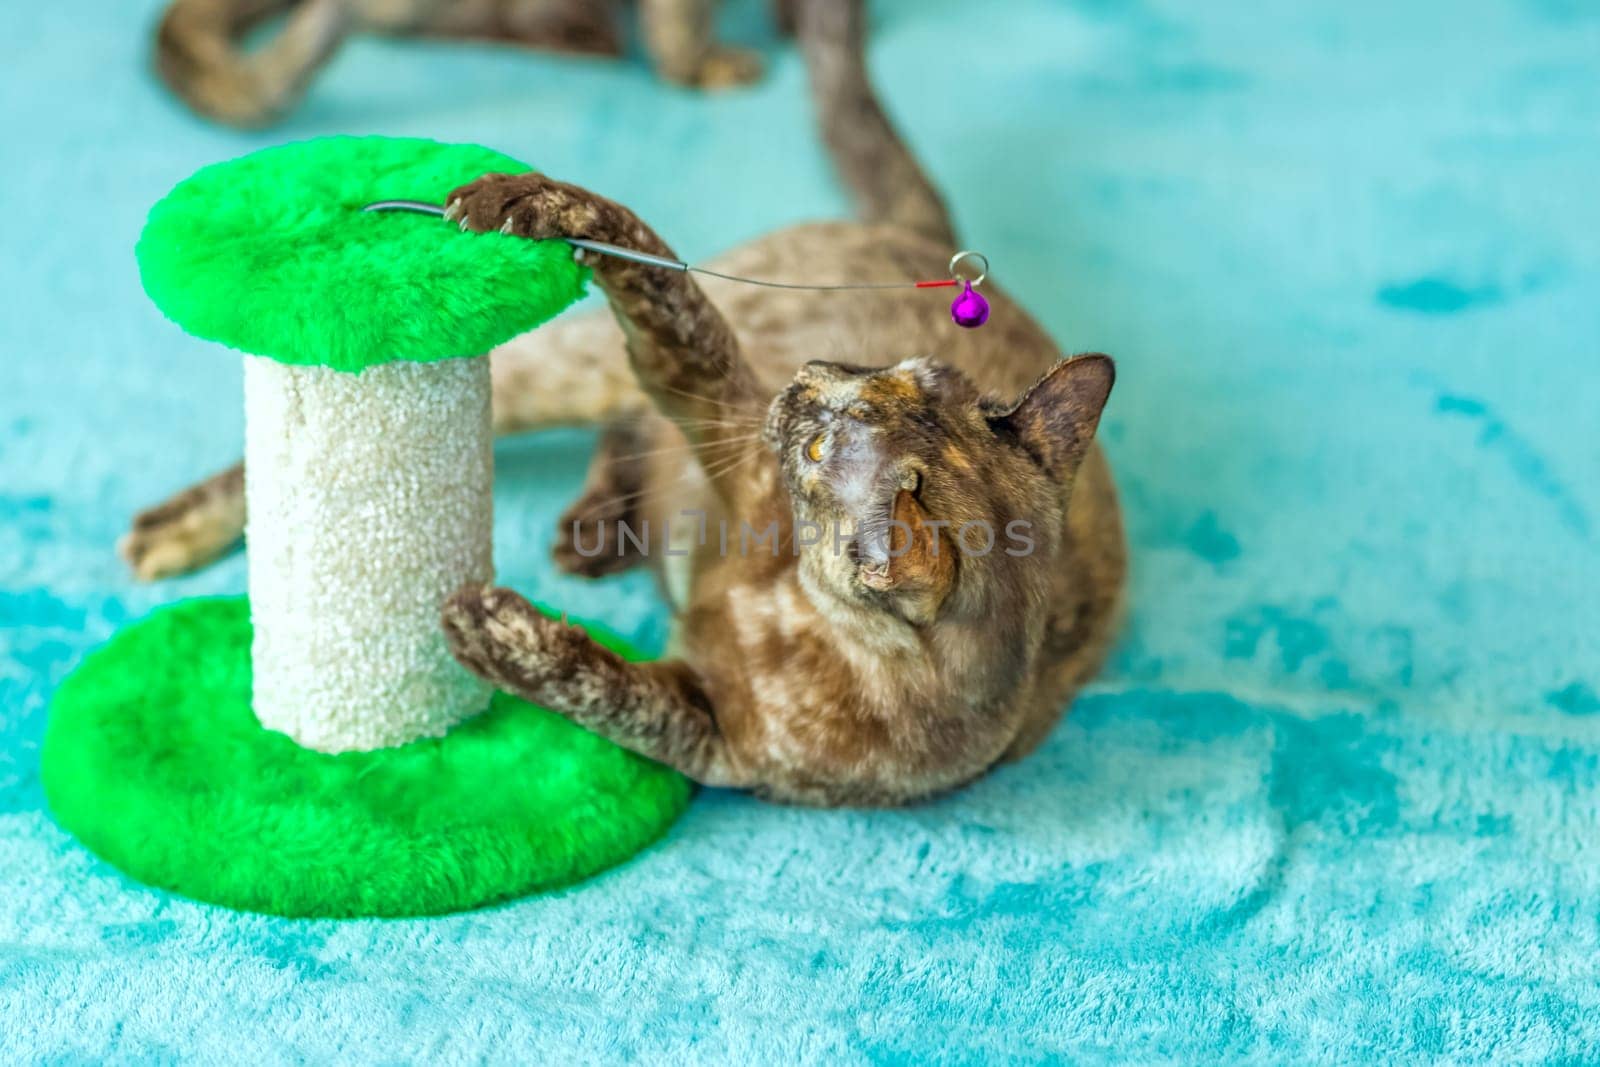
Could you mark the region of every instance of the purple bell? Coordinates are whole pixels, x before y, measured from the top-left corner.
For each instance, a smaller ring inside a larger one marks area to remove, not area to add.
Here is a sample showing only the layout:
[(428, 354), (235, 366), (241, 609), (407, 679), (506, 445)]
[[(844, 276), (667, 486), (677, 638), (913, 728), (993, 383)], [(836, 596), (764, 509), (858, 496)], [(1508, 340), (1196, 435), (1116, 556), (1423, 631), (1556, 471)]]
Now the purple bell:
[(989, 317), (990, 308), (987, 300), (974, 289), (971, 281), (966, 281), (964, 290), (953, 302), (950, 310), (953, 321), (959, 326), (965, 328), (975, 328), (983, 325)]

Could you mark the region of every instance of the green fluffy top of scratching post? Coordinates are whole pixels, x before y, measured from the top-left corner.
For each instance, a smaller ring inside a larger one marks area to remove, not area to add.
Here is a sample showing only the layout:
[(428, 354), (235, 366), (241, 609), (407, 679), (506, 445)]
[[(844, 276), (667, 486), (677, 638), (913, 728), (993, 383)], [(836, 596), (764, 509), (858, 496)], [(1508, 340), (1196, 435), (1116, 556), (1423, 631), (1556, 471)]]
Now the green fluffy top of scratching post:
[(496, 233), (471, 235), (436, 217), (400, 212), (363, 212), (364, 205), (383, 199), (410, 199), (442, 204), (449, 191), (483, 174), (524, 172), (531, 168), (488, 148), (407, 138), (331, 137), (283, 145), (200, 169), (152, 208), (136, 251), (146, 292), (166, 315), (191, 334), (288, 364), (321, 365), (353, 373), (381, 363), (475, 356), (549, 319), (582, 295), (586, 274), (562, 241), (533, 241)]

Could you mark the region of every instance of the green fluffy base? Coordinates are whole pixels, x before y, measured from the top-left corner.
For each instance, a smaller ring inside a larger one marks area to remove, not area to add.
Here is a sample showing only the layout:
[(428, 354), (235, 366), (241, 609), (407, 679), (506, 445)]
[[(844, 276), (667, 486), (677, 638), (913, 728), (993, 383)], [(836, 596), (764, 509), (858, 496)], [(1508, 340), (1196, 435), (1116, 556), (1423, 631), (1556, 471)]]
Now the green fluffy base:
[(627, 859), (660, 836), (686, 807), (691, 787), (682, 776), (573, 726), (559, 716), (500, 693), (488, 711), (441, 738), (373, 752), (330, 755), (309, 751), (258, 725), (250, 709), (250, 621), (245, 598), (180, 601), (125, 629), (91, 655), (61, 686), (53, 701), (42, 753), (43, 784), (50, 807), (60, 823), (95, 853), (140, 881), (227, 907), (294, 917), (416, 916), (458, 911), (574, 882)]
[(462, 233), (456, 225), (428, 215), (362, 212), (364, 205), (389, 198), (441, 203), (452, 189), (488, 172), (527, 172), (527, 165), (486, 148), (406, 138), (330, 137), (279, 146), (201, 169), (152, 208), (136, 254), (146, 292), (167, 316), (191, 334), (285, 363), (324, 365), (351, 372), (394, 360), (424, 361), (478, 355), (554, 316), (582, 294), (587, 275), (563, 241), (532, 241), (507, 235)]

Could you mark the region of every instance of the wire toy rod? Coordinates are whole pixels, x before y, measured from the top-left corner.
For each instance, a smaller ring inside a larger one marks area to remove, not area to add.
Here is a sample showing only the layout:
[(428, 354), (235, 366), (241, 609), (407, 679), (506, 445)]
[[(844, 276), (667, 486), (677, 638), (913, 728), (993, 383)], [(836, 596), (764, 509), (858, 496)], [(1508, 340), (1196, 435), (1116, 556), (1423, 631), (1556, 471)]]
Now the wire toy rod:
[[(608, 256), (660, 268), (703, 275), (739, 283), (788, 290), (823, 291), (880, 290), (942, 288), (963, 285), (978, 286), (987, 278), (988, 260), (980, 253), (971, 250), (957, 252), (950, 262), (951, 277), (944, 279), (904, 282), (823, 284), (790, 283), (738, 276), (605, 242), (573, 237), (558, 238), (573, 247)], [(445, 217), (445, 207), (418, 200), (390, 199), (365, 205), (362, 210), (370, 212), (406, 212)], [(960, 273), (960, 265), (970, 260), (977, 261), (979, 272), (974, 279)]]

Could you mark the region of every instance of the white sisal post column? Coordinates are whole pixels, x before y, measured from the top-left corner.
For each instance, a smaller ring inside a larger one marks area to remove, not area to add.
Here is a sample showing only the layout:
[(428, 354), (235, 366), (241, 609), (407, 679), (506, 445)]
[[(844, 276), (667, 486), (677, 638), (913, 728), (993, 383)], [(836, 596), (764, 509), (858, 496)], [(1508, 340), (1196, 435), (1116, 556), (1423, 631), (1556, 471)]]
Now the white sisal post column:
[(493, 578), (492, 545), (490, 378), (487, 357), (384, 363), (356, 373), (245, 356), (245, 376), (249, 586), (254, 628), (253, 660), (254, 710), (262, 726), (287, 734), (304, 747), (330, 752), (373, 749), (444, 734), (452, 725), (487, 708), (492, 688), (455, 663), (447, 650), (437, 614), (444, 597), (466, 582), (488, 582)]

